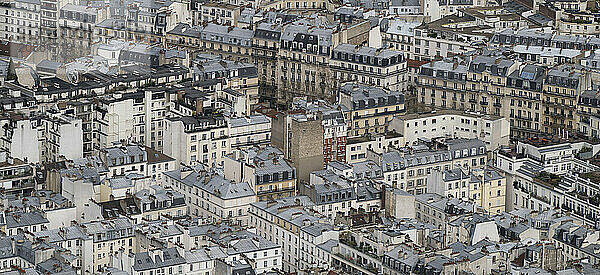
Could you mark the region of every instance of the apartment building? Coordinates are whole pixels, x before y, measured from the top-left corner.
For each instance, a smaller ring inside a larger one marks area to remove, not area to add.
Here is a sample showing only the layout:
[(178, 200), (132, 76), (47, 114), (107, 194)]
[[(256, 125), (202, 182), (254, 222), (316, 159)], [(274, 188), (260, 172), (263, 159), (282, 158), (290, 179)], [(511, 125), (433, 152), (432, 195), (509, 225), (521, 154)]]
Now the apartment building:
[[(525, 45), (551, 47), (566, 49), (576, 49), (580, 50), (587, 49), (597, 49), (600, 45), (600, 40), (592, 36), (587, 37), (568, 34), (561, 34), (562, 31), (551, 31), (540, 29), (521, 28), (517, 30), (511, 29), (506, 29), (498, 32), (491, 38), (490, 43), (494, 45)], [(568, 29), (570, 25), (574, 30), (577, 26), (566, 24), (564, 25), (560, 24)], [(579, 25), (580, 30), (584, 30), (584, 26)]]
[(529, 61), (533, 63), (537, 62), (545, 66), (551, 66), (558, 65), (566, 63), (573, 64), (579, 63), (579, 62), (584, 56), (584, 52), (580, 50), (576, 49), (566, 49), (549, 47), (537, 46), (517, 45), (513, 47), (513, 51), (519, 54), (519, 57), (524, 60)]
[(257, 197), (257, 201), (271, 201), (280, 198), (294, 196), (296, 192), (297, 175), (296, 170), (291, 163), (283, 158), (283, 152), (276, 148), (271, 146), (267, 146), (262, 148), (253, 147), (245, 150), (235, 150), (225, 158), (224, 166), (229, 168), (224, 171), (225, 178), (238, 182), (248, 182), (256, 193)]
[(188, 165), (192, 165), (200, 163), (212, 166), (221, 166), (225, 158), (226, 154), (230, 152), (230, 142), (227, 137), (228, 133), (227, 123), (224, 117), (220, 116), (206, 117), (198, 117), (187, 116), (181, 117), (166, 118), (165, 122), (165, 147), (163, 151), (165, 154), (174, 158), (179, 162)]
[(368, 134), (385, 133), (388, 129), (388, 125), (394, 116), (405, 112), (404, 99), (404, 94), (400, 92), (358, 84), (349, 83), (340, 87), (338, 103), (342, 106), (344, 114), (348, 127), (348, 134), (350, 137)]
[(403, 53), (392, 50), (380, 48), (380, 49), (349, 44), (340, 44), (333, 49), (329, 65), (332, 71), (333, 79), (336, 81), (335, 88), (339, 88), (345, 82), (353, 82), (372, 86), (383, 87), (393, 91), (405, 91), (407, 84), (406, 74), (407, 70), (407, 63)]
[(331, 72), (327, 67), (330, 57), (335, 46), (333, 38), (333, 29), (310, 26), (306, 24), (293, 23), (284, 28), (281, 35), (279, 54), (280, 59), (278, 73), (276, 78), (278, 81), (277, 86), (280, 91), (277, 96), (279, 104), (298, 96), (306, 96), (309, 100), (316, 99), (327, 99), (331, 102), (334, 96), (333, 91), (334, 87), (330, 81), (331, 77)]
[(347, 143), (346, 162), (350, 164), (354, 164), (368, 160), (372, 152), (379, 154), (390, 151), (390, 149), (404, 147), (406, 143), (403, 136), (394, 131), (389, 131), (384, 134), (375, 134), (368, 136), (360, 136), (349, 138)]
[(282, 254), (281, 252), (282, 246), (268, 240), (264, 237), (246, 230), (236, 232), (233, 234), (223, 237), (218, 240), (218, 243), (226, 247), (227, 247), (226, 252), (228, 255), (224, 262), (233, 264), (238, 259), (252, 259), (249, 263), (257, 274), (266, 273), (282, 269)]
[[(566, 135), (569, 130), (569, 110), (568, 105), (571, 99), (567, 95), (578, 94), (581, 89), (574, 89), (579, 82), (580, 74), (573, 74), (573, 80), (559, 82), (553, 75), (569, 75), (563, 68), (559, 67), (548, 71), (543, 67), (536, 65), (519, 63), (495, 53), (490, 55), (477, 55), (468, 64), (464, 65), (448, 61), (437, 61), (422, 66), (419, 75), (419, 101), (434, 106), (496, 115), (508, 118), (511, 128), (511, 136), (525, 138), (535, 136), (541, 133)], [(562, 104), (564, 99), (564, 105), (559, 108), (551, 105), (555, 102)], [(561, 92), (555, 95), (556, 88)], [(572, 88), (567, 90), (567, 86)]]
[(500, 242), (500, 237), (498, 231), (498, 227), (492, 217), (486, 214), (474, 213), (472, 214), (464, 215), (460, 216), (449, 222), (446, 228), (446, 244), (450, 245), (456, 242), (474, 245), (483, 240), (483, 241), (487, 240), (493, 242)]
[[(425, 25), (417, 26), (414, 32), (414, 58), (418, 60), (432, 60), (436, 58), (446, 58), (455, 56), (478, 48), (484, 44), (491, 35), (483, 31), (491, 29), (491, 27), (478, 25), (472, 16), (459, 14), (447, 16), (431, 22)], [(475, 25), (466, 30), (462, 28), (454, 28), (453, 25), (461, 23), (467, 25)]]
[(281, 113), (276, 114), (273, 120), (272, 139), (272, 144), (282, 149), (285, 157), (293, 163), (297, 170), (298, 180), (309, 181), (311, 171), (319, 170), (323, 168), (324, 156), (324, 128), (320, 114), (311, 112), (305, 113), (301, 111), (296, 113), (292, 112), (288, 114)]
[[(163, 273), (174, 274), (184, 274), (184, 272), (187, 262), (181, 250), (175, 247), (170, 248), (155, 249), (137, 253), (134, 254), (131, 260), (120, 262), (122, 261), (115, 260), (115, 265), (119, 264), (125, 266), (124, 270), (129, 274), (136, 275)], [(127, 255), (122, 258), (128, 257)], [(124, 263), (130, 263), (128, 265)]]
[(483, 7), (487, 5), (487, 1), (476, 0), (472, 1), (440, 0), (434, 0), (425, 2), (422, 8), (424, 15), (430, 17), (432, 21), (447, 17), (456, 13), (460, 10), (469, 8), (474, 7)]
[(167, 172), (161, 185), (176, 190), (181, 190), (187, 203), (188, 213), (210, 223), (215, 223), (219, 221), (228, 221), (234, 224), (245, 226), (249, 224), (249, 206), (256, 201), (256, 194), (254, 190), (248, 182), (237, 182), (232, 180), (226, 179), (221, 175), (211, 172), (207, 172), (186, 167), (180, 169)]
[(347, 126), (342, 111), (338, 110), (328, 110), (323, 112), (322, 119), (322, 123), (324, 128), (323, 151), (324, 166), (325, 165), (332, 161), (339, 161), (346, 162), (347, 140)]
[(390, 2), (388, 12), (392, 15), (408, 15), (410, 14), (415, 15), (420, 13), (421, 11), (421, 2), (419, 1), (392, 1)]
[(348, 212), (353, 205), (353, 201), (356, 202), (357, 196), (357, 192), (352, 183), (348, 180), (343, 178), (332, 171), (327, 170), (311, 172), (311, 182), (301, 188), (300, 192), (308, 196), (315, 203), (315, 207), (318, 212), (333, 221), (338, 215), (342, 215)]
[(94, 258), (94, 248), (93, 237), (88, 235), (85, 230), (85, 229), (80, 226), (75, 225), (73, 226), (68, 226), (58, 229), (54, 229), (35, 232), (32, 237), (35, 239), (41, 239), (49, 243), (66, 249), (71, 252), (71, 254), (76, 256), (76, 260), (74, 262), (74, 267), (83, 270), (93, 270)]
[(227, 60), (243, 62), (247, 63), (251, 62), (252, 40), (255, 33), (251, 30), (235, 27), (209, 23), (200, 31), (200, 37), (203, 49), (208, 53), (217, 55)]
[(523, 208), (541, 211), (545, 209), (551, 209), (562, 206), (563, 199), (562, 190), (569, 190), (571, 184), (567, 187), (556, 188), (561, 181), (560, 177), (568, 173), (585, 173), (598, 169), (594, 163), (589, 163), (578, 158), (578, 152), (585, 148), (591, 154), (597, 149), (597, 145), (590, 143), (585, 140), (572, 140), (555, 137), (550, 139), (542, 138), (531, 139), (519, 142), (514, 150), (500, 150), (494, 157), (495, 161), (493, 163), (495, 167), (505, 172), (509, 182), (507, 186), (506, 206), (509, 210), (515, 208)]
[(175, 27), (168, 32), (166, 36), (166, 42), (168, 47), (182, 49), (197, 50), (192, 57), (198, 54), (203, 53), (214, 55), (226, 60), (242, 62), (247, 63), (251, 62), (252, 42), (254, 31), (231, 26), (222, 25), (211, 23), (204, 25), (197, 25), (191, 26), (185, 23), (178, 23)]
[[(279, 81), (277, 78), (278, 74), (279, 63), (278, 53), (279, 55), (280, 42), (282, 31), (282, 26), (276, 23), (260, 22), (255, 28), (255, 33), (252, 41), (253, 55), (254, 62), (258, 70), (260, 77), (259, 81), (264, 85), (276, 86)], [(261, 95), (275, 100), (277, 91), (274, 89), (270, 93)]]
[(6, 116), (1, 117), (0, 120), (1, 127), (6, 130), (1, 132), (0, 144), (3, 151), (7, 152), (9, 156), (19, 159), (27, 163), (37, 163), (40, 159), (40, 148), (38, 144), (38, 131), (36, 127), (36, 121), (27, 117), (21, 115), (17, 116), (7, 113)]
[[(288, 116), (295, 120), (300, 121), (307, 120), (307, 124), (315, 125), (309, 121), (313, 119), (320, 121), (323, 128), (322, 132), (323, 150), (322, 149), (324, 167), (331, 161), (340, 161), (344, 162), (346, 160), (347, 130), (347, 126), (341, 109), (337, 107), (334, 108), (322, 100), (309, 102), (303, 99), (297, 98), (292, 104), (292, 110), (288, 111)], [(284, 125), (283, 134), (283, 141), (288, 137), (293, 136), (296, 131), (290, 127), (298, 124), (287, 124), (287, 129)], [(315, 129), (314, 131), (306, 132), (315, 135), (321, 134), (321, 130)], [(320, 155), (316, 148), (311, 148), (307, 146), (311, 151), (315, 150), (315, 155)], [(284, 141), (282, 145), (286, 148), (286, 142)], [(307, 149), (298, 148), (302, 151)], [(318, 137), (314, 140), (321, 140)]]
[(580, 118), (579, 125), (579, 131), (585, 135), (593, 138), (597, 138), (600, 134), (600, 117), (599, 100), (598, 85), (593, 85), (588, 89), (587, 89), (580, 94), (578, 99), (577, 106), (577, 113)]
[[(243, 109), (233, 108), (233, 113), (239, 116), (250, 115), (258, 103), (259, 96), (258, 91), (258, 74), (256, 66), (250, 63), (232, 61), (215, 56), (207, 55), (201, 55), (194, 61), (193, 74), (193, 81), (198, 82), (211, 80), (215, 80), (223, 83), (222, 91), (232, 90), (232, 94), (241, 94), (242, 104)], [(233, 100), (226, 97), (220, 97), (218, 101), (224, 101), (224, 106), (236, 106), (230, 102)], [(249, 56), (248, 52), (245, 56)]]
[(578, 130), (577, 107), (578, 97), (586, 87), (583, 73), (578, 72), (574, 66), (570, 65), (562, 65), (553, 68), (548, 71), (543, 87), (544, 92), (543, 96), (544, 106), (543, 118), (544, 132), (556, 135), (569, 135), (566, 133), (571, 133), (575, 134)]
[(135, 197), (140, 206), (141, 213), (143, 221), (155, 221), (163, 219), (164, 217), (176, 219), (187, 216), (188, 210), (185, 201), (184, 195), (172, 189), (166, 189), (158, 185), (153, 185), (146, 189), (136, 192)]
[(333, 12), (336, 5), (336, 3), (330, 0), (313, 0), (309, 1), (287, 0), (273, 0), (269, 1), (261, 1), (257, 3), (258, 7), (268, 10), (272, 9), (279, 10), (286, 10), (292, 13), (306, 13), (310, 14), (325, 10), (329, 12)]
[(49, 115), (36, 118), (35, 124), (38, 131), (38, 137), (40, 157), (40, 161), (45, 162), (53, 162), (57, 161), (62, 157), (69, 159), (77, 159), (83, 157), (83, 138), (82, 121), (73, 117), (56, 114), (49, 114)]
[(86, 157), (92, 155), (96, 151), (98, 147), (97, 142), (97, 138), (94, 138), (94, 133), (98, 133), (94, 123), (97, 121), (96, 116), (95, 110), (97, 105), (94, 101), (82, 99), (78, 101), (69, 101), (64, 104), (59, 104), (59, 109), (62, 114), (72, 116), (82, 121), (83, 139), (83, 155)]
[(230, 145), (231, 149), (247, 149), (251, 147), (258, 146), (267, 145), (271, 138), (271, 122), (270, 118), (264, 115), (259, 114), (257, 115), (253, 115), (242, 117), (226, 118), (228, 121), (228, 137), (230, 140)]
[(405, 144), (415, 144), (424, 137), (428, 139), (439, 137), (467, 138), (468, 139), (477, 138), (483, 141), (489, 151), (493, 151), (498, 148), (509, 145), (510, 129), (509, 123), (506, 118), (495, 115), (484, 115), (475, 113), (443, 109), (427, 113), (409, 114), (394, 117), (390, 124), (389, 129), (393, 130), (404, 137)]
[(67, 62), (79, 57), (85, 56), (91, 54), (91, 48), (94, 37), (94, 27), (97, 22), (98, 14), (98, 10), (90, 7), (71, 4), (69, 3), (59, 8), (58, 23), (58, 33), (61, 41), (60, 45), (71, 50), (61, 52), (63, 56), (60, 56), (59, 60)]
[[(149, 1), (137, 0), (130, 3), (116, 2), (111, 5), (110, 10), (105, 12), (114, 12), (115, 14), (97, 23), (94, 31), (97, 37), (97, 42), (107, 42), (113, 39), (120, 39), (151, 44), (162, 43), (167, 30), (172, 28), (181, 21), (191, 21), (191, 17), (189, 9), (185, 3), (177, 1), (171, 2), (160, 2), (156, 3)], [(102, 5), (101, 8), (106, 8)]]
[(387, 28), (382, 34), (382, 38), (384, 46), (387, 46), (396, 51), (401, 53), (408, 59), (416, 59), (414, 49), (415, 30), (422, 22), (412, 22), (404, 20), (397, 19), (395, 20), (390, 20), (388, 24)]
[(456, 219), (461, 216), (476, 213), (481, 213), (482, 210), (472, 203), (468, 202), (464, 202), (456, 198), (447, 198), (435, 193), (429, 193), (415, 196), (414, 200), (415, 208), (416, 220), (433, 225), (439, 229), (446, 231), (449, 222)]
[(598, 255), (598, 240), (600, 232), (586, 228), (573, 222), (565, 222), (556, 228), (551, 239), (553, 244), (556, 246), (559, 251), (558, 257), (561, 262), (576, 261), (586, 261), (596, 263), (600, 262)]
[(126, 218), (117, 218), (117, 219), (105, 221), (97, 221), (86, 223), (82, 225), (86, 234), (93, 240), (93, 272), (101, 272), (106, 268), (111, 266), (112, 255), (121, 251), (125, 253), (133, 253), (136, 244), (136, 240), (134, 230), (134, 225)]
[(427, 191), (451, 198), (457, 198), (466, 201), (472, 201), (484, 209), (487, 213), (494, 214), (505, 212), (506, 178), (497, 171), (491, 168), (487, 168), (468, 170), (461, 168), (449, 169), (451, 170), (442, 171), (434, 169), (427, 179)]
[(269, 202), (264, 201), (251, 204), (250, 209), (250, 223), (256, 227), (256, 233), (261, 236), (277, 244), (281, 245), (282, 259), (283, 264), (281, 269), (287, 272), (295, 272), (324, 264), (324, 259), (320, 259), (314, 255), (316, 250), (315, 246), (320, 245), (330, 239), (338, 239), (339, 232), (323, 224), (323, 220), (318, 215), (310, 211), (313, 205), (314, 205), (308, 197), (304, 196), (296, 196)]
[(107, 167), (108, 168), (109, 176), (113, 176), (124, 175), (133, 172), (144, 174), (147, 172), (148, 155), (144, 147), (131, 144), (104, 149), (100, 155), (100, 157)]
[(428, 192), (428, 181), (427, 176), (431, 174), (434, 169), (441, 171), (459, 167), (470, 169), (485, 167), (487, 163), (487, 153), (485, 144), (481, 140), (475, 139), (449, 139), (441, 142), (435, 141), (427, 145), (419, 145), (401, 149), (403, 150), (385, 152), (377, 157), (380, 161), (386, 183), (394, 187), (415, 195), (420, 195)]
[(47, 47), (46, 51), (50, 58), (48, 59), (57, 59), (59, 52), (57, 40), (59, 36), (58, 35), (58, 21), (59, 11), (61, 3), (57, 0), (40, 0), (40, 32), (41, 44)]
[(31, 1), (26, 0), (22, 1), (4, 2), (0, 8), (0, 12), (3, 16), (3, 18), (0, 22), (0, 36), (3, 40), (32, 45), (39, 45), (40, 43), (41, 20), (40, 16), (41, 6), (41, 1)]
[(34, 176), (35, 169), (30, 165), (17, 158), (13, 158), (5, 152), (0, 152), (0, 188), (7, 194), (17, 194), (26, 195), (30, 194), (36, 187)]
[(157, 87), (148, 87), (134, 92), (122, 93), (115, 93), (100, 98), (98, 106), (96, 110), (99, 148), (107, 148), (118, 142), (129, 141), (143, 144), (160, 151), (164, 150), (163, 146), (165, 130), (165, 124), (164, 119), (167, 115), (167, 108), (169, 104), (168, 90), (166, 86), (161, 86)]
[(240, 15), (241, 7), (236, 5), (225, 3), (219, 3), (210, 2), (202, 4), (197, 17), (199, 19), (196, 24), (200, 25), (202, 23), (213, 23), (226, 26), (236, 26)]
[(310, 183), (300, 185), (299, 189), (300, 193), (308, 196), (315, 203), (314, 210), (331, 220), (336, 220), (342, 217), (350, 216), (352, 212), (357, 210), (367, 212), (371, 212), (376, 211), (380, 208), (381, 202), (380, 190), (368, 179), (362, 179), (350, 180), (346, 178), (341, 174), (332, 169), (311, 172), (311, 178)]

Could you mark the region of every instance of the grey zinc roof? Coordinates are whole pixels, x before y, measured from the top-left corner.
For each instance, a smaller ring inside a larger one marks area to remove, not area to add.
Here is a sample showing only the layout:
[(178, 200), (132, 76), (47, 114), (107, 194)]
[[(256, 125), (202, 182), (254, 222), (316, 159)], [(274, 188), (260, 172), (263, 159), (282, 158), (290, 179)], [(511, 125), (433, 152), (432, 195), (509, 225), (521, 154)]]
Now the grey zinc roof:
[(334, 239), (329, 239), (329, 240), (325, 242), (318, 245), (317, 246), (322, 249), (330, 253), (333, 253), (333, 248), (338, 246), (339, 245), (339, 241)]
[(81, 13), (85, 13), (91, 15), (96, 15), (97, 13), (96, 9), (87, 7), (88, 6), (82, 6), (76, 5), (69, 3), (62, 7), (61, 10), (78, 12)]
[[(448, 150), (453, 151), (467, 149), (476, 148), (478, 149), (482, 147), (485, 148), (485, 144), (482, 140), (476, 139), (454, 139), (450, 140), (445, 141), (448, 145)], [(477, 151), (477, 154), (479, 154), (479, 151)]]
[(466, 179), (467, 177), (467, 175), (463, 170), (459, 168), (454, 168), (456, 169), (452, 169), (445, 171), (444, 172), (444, 180), (447, 181), (453, 181), (461, 179)]
[(233, 199), (255, 195), (254, 191), (247, 182), (236, 183), (226, 179), (221, 175), (210, 173), (202, 175), (197, 172), (193, 171), (186, 177), (182, 179), (180, 170), (175, 170), (173, 171), (165, 172), (166, 175), (176, 180), (189, 186), (195, 186), (213, 195), (223, 199)]
[(27, 226), (44, 224), (49, 222), (41, 213), (37, 212), (14, 212), (10, 213), (5, 213), (5, 221), (7, 228), (15, 228)]
[(351, 83), (348, 83), (343, 85), (340, 89), (346, 93), (351, 95), (353, 101), (364, 100), (375, 99), (379, 98), (386, 97), (393, 94), (402, 94), (398, 92), (396, 93), (389, 92), (391, 93), (386, 92), (383, 88), (370, 86)]
[(374, 178), (378, 176), (381, 176), (382, 170), (380, 166), (375, 162), (371, 160), (367, 160), (365, 161), (360, 162), (356, 163), (353, 163), (352, 166), (354, 174), (363, 174), (367, 178)]
[[(122, 146), (109, 148), (105, 149), (106, 151), (107, 165), (110, 167), (115, 166), (112, 162), (113, 160), (116, 162), (116, 166), (121, 165), (126, 164), (137, 163), (142, 162), (147, 160), (147, 154), (143, 147), (138, 145), (128, 145)], [(134, 157), (134, 162), (131, 162), (131, 157)]]
[(232, 255), (236, 255), (242, 253), (247, 253), (255, 251), (260, 251), (270, 249), (279, 248), (280, 246), (258, 235), (251, 232), (244, 230), (246, 231), (238, 231), (222, 238), (217, 241), (225, 246), (227, 254)]
[(393, 34), (411, 36), (415, 35), (414, 34), (414, 29), (420, 25), (421, 25), (421, 22), (407, 22), (403, 20), (394, 20), (390, 21), (389, 26), (386, 31), (386, 33)]
[(271, 158), (265, 160), (261, 160), (257, 159), (258, 163), (255, 169), (255, 174), (259, 176), (266, 175), (266, 174), (271, 175), (275, 173), (282, 173), (286, 171), (290, 172), (288, 175), (288, 179), (292, 179), (292, 172), (294, 168), (280, 155), (276, 155)]
[(204, 27), (200, 34), (202, 39), (210, 41), (216, 41), (224, 43), (237, 45), (249, 47), (251, 46), (251, 41), (254, 36), (254, 30), (243, 29), (210, 23)]
[(420, 1), (418, 0), (391, 0), (390, 6), (398, 6), (402, 7), (413, 6), (420, 6)]
[(307, 24), (300, 25), (295, 23), (287, 26), (284, 30), (281, 37), (281, 41), (294, 41), (298, 35), (307, 34), (314, 35), (318, 37), (318, 41), (317, 42), (319, 46), (332, 46), (332, 39), (333, 29), (325, 29), (318, 27), (311, 27)]
[(403, 157), (399, 152), (395, 151), (384, 153), (382, 159), (382, 168), (384, 172), (394, 171), (408, 167), (430, 163), (442, 162), (443, 161), (448, 161), (452, 159), (452, 154), (445, 150), (439, 150), (437, 151), (426, 151), (418, 152), (411, 154), (405, 154)]
[(131, 179), (124, 177), (119, 177), (117, 178), (113, 178), (109, 179), (109, 186), (113, 189), (120, 189), (132, 187), (134, 186), (131, 180)]
[(190, 251), (186, 251), (185, 258), (187, 263), (197, 263), (202, 262), (211, 261), (215, 259), (222, 259), (227, 257), (227, 255), (222, 248), (217, 246), (207, 247), (201, 249)]
[(166, 248), (162, 250), (162, 257), (158, 255), (154, 255), (154, 259), (152, 254), (145, 252), (135, 254), (134, 258), (134, 262), (133, 269), (138, 272), (141, 271), (167, 267), (174, 266), (187, 263), (184, 257), (178, 253), (177, 248)]
[(364, 47), (357, 47), (356, 45), (348, 44), (340, 44), (333, 50), (345, 53), (354, 54), (364, 56), (383, 58), (389, 58), (395, 56), (401, 56), (403, 53), (392, 50), (387, 49), (379, 50), (375, 48), (363, 46)]
[(199, 59), (192, 61), (197, 65), (193, 67), (193, 72), (196, 74), (200, 74), (202, 80), (209, 79), (225, 77), (230, 77), (233, 72), (237, 72), (237, 77), (250, 77), (257, 76), (258, 72), (256, 66), (253, 64), (240, 62), (236, 62), (228, 60), (214, 59), (213, 58), (207, 59), (197, 58)]
[(329, 231), (333, 230), (334, 227), (332, 225), (328, 224), (320, 223), (316, 222), (304, 227), (301, 230), (314, 237), (318, 237), (319, 236), (325, 231)]
[(467, 66), (464, 64), (456, 64), (456, 68), (454, 62), (451, 62), (447, 60), (438, 60), (440, 61), (435, 61), (424, 64), (422, 67), (449, 72), (464, 73), (466, 74), (468, 70)]
[(34, 232), (35, 238), (42, 238), (51, 243), (57, 242), (61, 242), (67, 240), (75, 240), (77, 239), (86, 240), (90, 238), (82, 229), (81, 227), (77, 226), (68, 226), (63, 228), (42, 231)]
[(322, 178), (325, 184), (315, 184), (315, 190), (317, 194), (330, 192), (333, 190), (338, 190), (351, 188), (351, 184), (347, 179), (343, 178), (338, 174), (330, 170), (322, 170), (316, 171), (310, 173), (316, 176)]
[(49, 71), (56, 72), (57, 68), (64, 64), (55, 61), (47, 60), (42, 60), (41, 63), (40, 61), (36, 67), (36, 69), (40, 70), (40, 69)]
[(425, 194), (415, 196), (415, 200), (434, 208), (439, 211), (446, 212), (447, 205), (452, 205), (458, 209), (462, 209), (464, 213), (474, 213), (474, 205), (470, 202), (466, 202), (456, 198), (449, 199), (438, 194), (432, 193), (427, 193)]
[(26, 3), (36, 5), (40, 5), (41, 1), (39, 0), (15, 0), (19, 2)]
[(169, 34), (180, 35), (191, 37), (198, 38), (200, 37), (200, 33), (203, 29), (202, 26), (193, 26), (193, 27), (188, 24), (184, 23), (179, 23), (169, 31), (168, 32)]
[(215, 225), (211, 224), (205, 225), (200, 225), (188, 227), (189, 235), (190, 237), (203, 236), (207, 236), (212, 239), (219, 239), (221, 235), (229, 234), (235, 230), (235, 228), (228, 226), (224, 224)]
[(419, 255), (412, 250), (403, 246), (404, 245), (399, 245), (397, 246), (391, 250), (385, 253), (385, 255), (410, 267), (415, 267), (419, 261), (420, 258)]
[(352, 169), (353, 167), (354, 166), (343, 162), (337, 161), (332, 161), (326, 164), (329, 166), (330, 166), (335, 169), (338, 170), (342, 171), (348, 169)]
[(84, 224), (86, 232), (91, 235), (98, 233), (105, 233), (110, 230), (116, 230), (132, 228), (133, 226), (129, 219), (124, 217), (122, 218), (118, 218), (110, 220), (102, 221), (95, 221)]
[(250, 125), (265, 124), (270, 122), (270, 120), (267, 116), (260, 114), (256, 115), (254, 115), (236, 118), (232, 118), (230, 121), (230, 125), (232, 128), (239, 127), (249, 126)]
[(311, 207), (315, 205), (308, 196), (301, 195), (303, 196), (297, 196), (281, 198), (276, 200), (274, 204), (270, 204), (265, 201), (260, 202), (256, 202), (251, 205), (253, 205), (268, 212), (273, 214), (277, 214), (280, 208), (288, 208), (294, 206), (307, 207)]

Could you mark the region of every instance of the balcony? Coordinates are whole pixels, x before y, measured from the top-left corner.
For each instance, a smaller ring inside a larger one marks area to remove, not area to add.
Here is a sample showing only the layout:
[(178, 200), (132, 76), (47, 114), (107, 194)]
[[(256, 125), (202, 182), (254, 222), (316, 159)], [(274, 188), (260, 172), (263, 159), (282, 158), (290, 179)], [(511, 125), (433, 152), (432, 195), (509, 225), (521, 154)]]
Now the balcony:
[(23, 171), (12, 174), (0, 174), (0, 180), (6, 180), (19, 178), (32, 176), (33, 175), (33, 171), (30, 169)]
[(264, 195), (277, 193), (284, 192), (288, 192), (295, 191), (295, 187), (289, 187), (285, 188), (278, 188), (266, 190), (261, 190), (257, 191), (257, 195)]

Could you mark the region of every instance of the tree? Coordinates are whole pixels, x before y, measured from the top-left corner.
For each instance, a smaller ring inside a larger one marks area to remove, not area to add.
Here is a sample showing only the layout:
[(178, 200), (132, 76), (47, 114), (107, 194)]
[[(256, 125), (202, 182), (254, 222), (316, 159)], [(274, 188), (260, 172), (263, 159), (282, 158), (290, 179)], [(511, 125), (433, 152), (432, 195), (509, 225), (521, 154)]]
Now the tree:
[(6, 80), (17, 80), (18, 82), (18, 78), (16, 72), (15, 66), (12, 57), (9, 62), (8, 71), (7, 73)]

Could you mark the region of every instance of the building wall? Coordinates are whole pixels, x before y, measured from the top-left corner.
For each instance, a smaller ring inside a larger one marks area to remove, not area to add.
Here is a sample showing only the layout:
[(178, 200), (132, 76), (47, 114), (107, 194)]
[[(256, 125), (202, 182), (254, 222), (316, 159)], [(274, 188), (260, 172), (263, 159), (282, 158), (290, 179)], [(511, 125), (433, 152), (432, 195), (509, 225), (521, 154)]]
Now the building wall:
[(34, 163), (38, 163), (40, 159), (40, 156), (38, 144), (37, 129), (34, 128), (30, 120), (22, 120), (17, 122), (16, 127), (14, 128), (10, 146), (10, 154), (12, 157), (21, 159), (27, 162)]
[(295, 120), (292, 120), (288, 131), (290, 147), (290, 160), (294, 163), (297, 170), (298, 179), (308, 181), (310, 178), (310, 172), (323, 169), (323, 128), (320, 120), (316, 120), (299, 122)]
[(107, 112), (104, 114), (98, 114), (99, 145), (101, 149), (109, 148), (113, 146), (115, 142), (132, 139), (136, 133), (134, 127), (134, 115), (136, 112), (133, 106), (133, 100), (129, 100), (117, 101), (107, 106)]
[(59, 150), (58, 155), (62, 155), (68, 159), (77, 159), (83, 157), (83, 139), (82, 120), (75, 120), (70, 123), (61, 125), (60, 128)]

